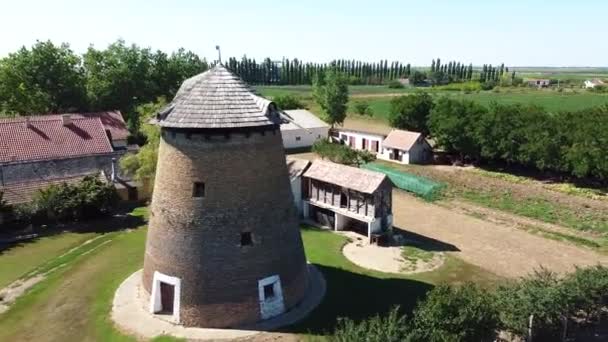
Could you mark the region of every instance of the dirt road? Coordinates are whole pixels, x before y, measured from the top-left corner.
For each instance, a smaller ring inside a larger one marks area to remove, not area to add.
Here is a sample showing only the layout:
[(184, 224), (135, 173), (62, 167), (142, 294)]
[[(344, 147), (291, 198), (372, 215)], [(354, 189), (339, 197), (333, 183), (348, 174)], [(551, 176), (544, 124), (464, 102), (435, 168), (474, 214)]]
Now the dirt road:
[(512, 227), (482, 220), (436, 205), (425, 202), (398, 190), (393, 191), (393, 210), (396, 227), (438, 240), (456, 247), (458, 251), (450, 252), (468, 262), (479, 266), (500, 275), (508, 277), (516, 277), (528, 274), (541, 266), (560, 273), (572, 271), (575, 265), (582, 266), (588, 266), (600, 263), (608, 266), (608, 257), (580, 247), (540, 237)]

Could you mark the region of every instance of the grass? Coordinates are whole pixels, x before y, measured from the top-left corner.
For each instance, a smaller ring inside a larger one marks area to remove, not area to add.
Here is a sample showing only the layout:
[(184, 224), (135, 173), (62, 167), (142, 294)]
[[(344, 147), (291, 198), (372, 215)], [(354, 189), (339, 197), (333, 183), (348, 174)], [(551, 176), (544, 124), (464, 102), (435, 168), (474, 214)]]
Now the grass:
[[(608, 104), (608, 94), (599, 94), (581, 90), (558, 92), (554, 90), (542, 89), (540, 90), (523, 87), (519, 88), (502, 88), (497, 91), (481, 91), (467, 92), (448, 90), (452, 88), (444, 90), (437, 88), (421, 88), (435, 97), (446, 96), (461, 99), (471, 100), (480, 104), (487, 106), (494, 102), (502, 104), (514, 104), (519, 103), (537, 105), (543, 107), (549, 112), (572, 111)], [(353, 101), (367, 101), (373, 113), (373, 119), (382, 122), (388, 122), (388, 116), (390, 109), (390, 102), (395, 94), (408, 94), (420, 89), (411, 87), (399, 89), (391, 89), (386, 86), (349, 86), (351, 98), (348, 111), (349, 115), (356, 116)], [(300, 95), (308, 108), (319, 115), (320, 110), (313, 100), (311, 86), (301, 85), (299, 86), (257, 86), (256, 90), (264, 96), (271, 97), (286, 94)]]
[(542, 198), (529, 197), (527, 198), (517, 198), (507, 191), (503, 192), (483, 192), (477, 191), (466, 190), (458, 192), (458, 195), (469, 201), (479, 205), (504, 211), (554, 224), (560, 225), (583, 231), (589, 231), (604, 234), (608, 234), (608, 223), (605, 219), (588, 214), (586, 215), (581, 215), (571, 208), (550, 201)]
[(409, 313), (415, 306), (435, 284), (444, 283), (458, 284), (467, 281), (472, 281), (488, 286), (495, 284), (500, 278), (475, 266), (466, 263), (460, 259), (448, 256), (443, 266), (436, 271), (411, 275), (402, 275), (388, 274), (364, 269), (353, 264), (346, 259), (341, 252), (341, 248), (346, 242), (346, 237), (326, 231), (305, 227), (302, 232), (307, 258), (322, 271), (326, 279), (328, 287), (326, 296), (322, 304), (306, 319), (288, 330), (302, 333), (317, 334), (332, 331), (335, 325), (337, 317), (348, 317), (355, 320), (365, 319), (376, 314), (386, 314), (394, 305), (399, 305), (405, 313)]
[(95, 233), (65, 233), (38, 239), (30, 242), (25, 242), (0, 253), (0, 289), (38, 268), (42, 265), (75, 247), (80, 245), (86, 241), (95, 237)]
[(423, 262), (428, 262), (434, 257), (434, 253), (429, 251), (424, 250), (414, 246), (403, 246), (401, 249), (401, 256), (405, 259), (413, 263), (415, 263), (419, 260)]
[[(544, 187), (550, 190), (572, 195), (593, 199), (601, 199), (605, 197), (608, 192), (608, 189), (591, 188), (580, 186), (570, 183), (549, 183), (547, 184), (543, 184)], [(474, 169), (474, 172), (478, 173), (483, 176), (503, 180), (511, 183), (522, 184), (531, 184), (536, 183), (534, 179), (528, 177), (511, 174), (509, 173), (492, 171), (480, 169)]]
[[(18, 299), (6, 313), (0, 315), (0, 341), (30, 340), (43, 341), (136, 341), (134, 337), (127, 336), (115, 329), (109, 317), (113, 295), (119, 284), (129, 275), (142, 266), (145, 242), (145, 227), (112, 232), (61, 257), (50, 258), (37, 269), (42, 270), (60, 264), (64, 266), (55, 269), (43, 280)], [(399, 277), (363, 269), (347, 261), (340, 251), (346, 238), (333, 233), (306, 227), (301, 229), (308, 259), (319, 267), (328, 282), (328, 292), (322, 305), (307, 319), (296, 326), (287, 328), (288, 332), (318, 334), (333, 330), (337, 317), (344, 316), (359, 319), (386, 312), (395, 304), (401, 304), (405, 310), (411, 310), (415, 304), (433, 285), (441, 282), (458, 283), (465, 281), (474, 281), (489, 285), (497, 281), (497, 277), (456, 258), (449, 258), (440, 270), (408, 277)], [(153, 341), (180, 341), (168, 336), (159, 336)], [(4, 262), (5, 255), (0, 255), (0, 265)]]

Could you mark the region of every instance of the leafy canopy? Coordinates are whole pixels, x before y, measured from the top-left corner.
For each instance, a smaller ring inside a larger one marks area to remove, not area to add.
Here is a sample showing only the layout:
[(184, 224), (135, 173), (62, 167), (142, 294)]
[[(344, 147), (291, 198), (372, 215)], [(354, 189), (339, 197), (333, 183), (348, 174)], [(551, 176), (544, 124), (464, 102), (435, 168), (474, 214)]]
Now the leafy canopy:
[(433, 106), (433, 99), (427, 92), (417, 92), (413, 94), (396, 97), (391, 100), (389, 115), (389, 122), (392, 127), (420, 132), (427, 136), (429, 132), (427, 125), (428, 116)]
[(367, 151), (350, 149), (351, 148), (341, 144), (335, 144), (325, 140), (317, 140), (312, 147), (312, 151), (319, 155), (324, 159), (328, 159), (333, 162), (348, 165), (359, 166), (373, 161), (376, 159), (375, 155)]
[(346, 118), (348, 98), (348, 81), (345, 75), (334, 68), (328, 70), (325, 74), (318, 73), (313, 83), (313, 97), (320, 107), (325, 115), (328, 122), (333, 126), (336, 124), (342, 124)]
[(44, 42), (38, 41), (30, 50), (25, 47), (0, 60), (0, 113), (25, 115), (35, 113), (66, 112), (77, 110), (86, 106), (86, 99), (84, 71), (79, 57), (70, 49), (68, 43), (57, 46), (49, 41)]

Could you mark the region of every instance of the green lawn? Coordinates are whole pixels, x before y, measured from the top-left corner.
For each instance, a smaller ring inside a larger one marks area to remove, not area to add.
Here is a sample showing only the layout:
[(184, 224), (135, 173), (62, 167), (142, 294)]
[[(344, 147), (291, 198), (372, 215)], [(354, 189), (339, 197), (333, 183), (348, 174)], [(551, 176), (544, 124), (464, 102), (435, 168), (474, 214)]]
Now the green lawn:
[(364, 269), (348, 261), (341, 252), (341, 248), (346, 241), (345, 237), (326, 231), (306, 227), (302, 231), (307, 258), (323, 272), (328, 285), (326, 296), (322, 304), (305, 320), (286, 330), (295, 332), (317, 334), (333, 330), (337, 317), (348, 317), (355, 320), (367, 318), (373, 315), (387, 313), (394, 305), (399, 305), (405, 313), (409, 313), (426, 292), (433, 288), (434, 284), (447, 283), (457, 284), (466, 281), (471, 281), (490, 286), (498, 280), (496, 276), (454, 257), (448, 257), (445, 264), (438, 270), (432, 272), (413, 275), (399, 275), (382, 273)]
[[(142, 267), (146, 227), (131, 230), (121, 230), (103, 234), (100, 238), (58, 258), (50, 256), (38, 269), (52, 270), (47, 278), (36, 285), (16, 302), (6, 313), (0, 315), (0, 341), (34, 340), (39, 341), (136, 341), (132, 337), (123, 335), (115, 329), (109, 317), (113, 295), (119, 284), (131, 273)], [(388, 311), (393, 305), (400, 305), (408, 313), (415, 304), (433, 285), (441, 282), (458, 283), (469, 280), (485, 284), (493, 284), (499, 278), (456, 258), (449, 258), (441, 270), (409, 277), (392, 275), (365, 270), (347, 261), (340, 252), (346, 238), (336, 234), (311, 228), (303, 228), (302, 233), (308, 259), (319, 267), (328, 282), (328, 292), (323, 302), (310, 317), (293, 327), (285, 328), (287, 332), (319, 334), (333, 330), (337, 317), (348, 317), (360, 319)], [(36, 246), (44, 246), (63, 236), (44, 238), (29, 247), (30, 253), (38, 253)], [(18, 260), (13, 262), (13, 267), (22, 268), (32, 263), (25, 260), (21, 265)], [(162, 336), (157, 341), (174, 341), (171, 337)], [(0, 264), (3, 264), (8, 255), (0, 255)]]
[(4, 287), (53, 259), (80, 245), (86, 241), (95, 237), (96, 233), (65, 233), (39, 239), (29, 242), (25, 242), (20, 245), (11, 248), (5, 251), (0, 252), (0, 288)]

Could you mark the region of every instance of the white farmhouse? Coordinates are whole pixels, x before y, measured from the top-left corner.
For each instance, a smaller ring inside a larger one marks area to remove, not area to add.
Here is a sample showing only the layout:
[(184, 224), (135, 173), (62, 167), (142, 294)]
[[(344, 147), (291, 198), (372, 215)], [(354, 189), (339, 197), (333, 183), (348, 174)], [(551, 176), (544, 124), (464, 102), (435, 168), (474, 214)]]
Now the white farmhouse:
[(588, 89), (593, 88), (594, 88), (597, 86), (602, 86), (606, 84), (601, 80), (599, 79), (592, 79), (590, 80), (586, 80), (584, 83), (584, 87)]
[(329, 129), (329, 125), (307, 110), (302, 109), (290, 110), (283, 111), (292, 122), (283, 123), (280, 128), (285, 149), (303, 148), (312, 146), (314, 142), (320, 139), (327, 139)]
[(432, 148), (421, 133), (394, 129), (387, 135), (345, 129), (341, 129), (336, 132), (340, 142), (354, 149), (361, 150), (366, 150), (376, 154), (376, 158), (403, 164), (422, 164), (432, 161)]
[(337, 130), (338, 135), (338, 139), (343, 143), (354, 149), (363, 150), (367, 150), (373, 153), (381, 153), (382, 149), (382, 143), (386, 136), (382, 134), (353, 130), (342, 129)]
[(377, 155), (377, 158), (397, 162), (403, 164), (422, 164), (430, 162), (432, 158), (432, 149), (430, 145), (421, 133), (394, 129), (391, 131), (382, 144), (383, 148), (382, 153)]

